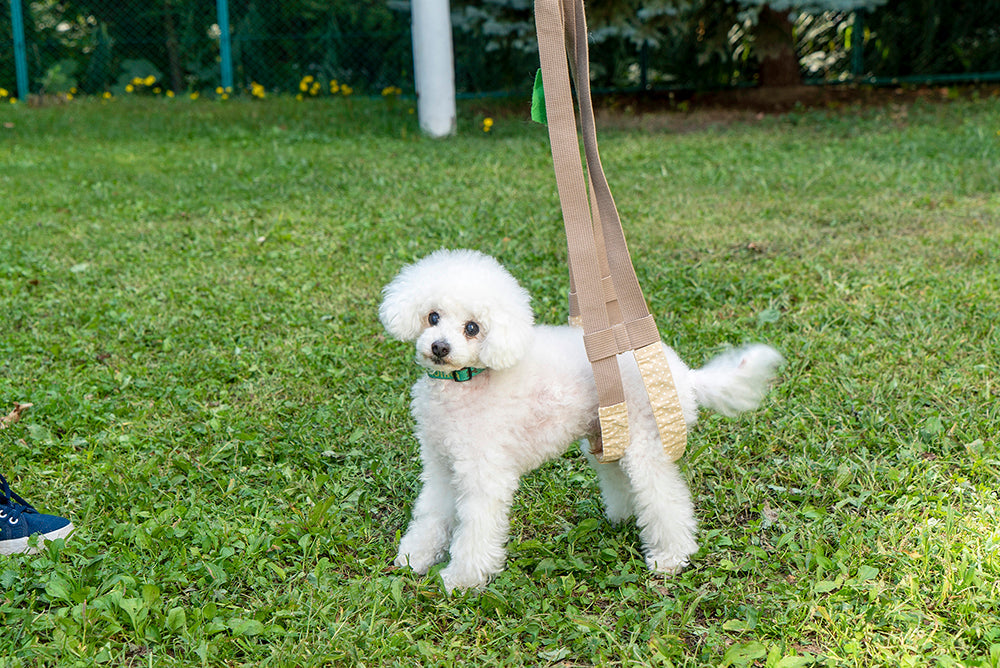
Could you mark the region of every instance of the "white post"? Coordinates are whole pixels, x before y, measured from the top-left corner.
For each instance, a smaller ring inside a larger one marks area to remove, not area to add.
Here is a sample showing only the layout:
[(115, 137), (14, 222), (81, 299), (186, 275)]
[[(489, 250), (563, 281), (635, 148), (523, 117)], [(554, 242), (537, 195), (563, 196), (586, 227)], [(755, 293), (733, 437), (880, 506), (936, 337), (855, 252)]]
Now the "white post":
[(444, 137), (454, 133), (456, 128), (456, 111), (453, 49), (449, 0), (412, 0), (412, 34), (418, 118), (421, 129), (434, 138)]

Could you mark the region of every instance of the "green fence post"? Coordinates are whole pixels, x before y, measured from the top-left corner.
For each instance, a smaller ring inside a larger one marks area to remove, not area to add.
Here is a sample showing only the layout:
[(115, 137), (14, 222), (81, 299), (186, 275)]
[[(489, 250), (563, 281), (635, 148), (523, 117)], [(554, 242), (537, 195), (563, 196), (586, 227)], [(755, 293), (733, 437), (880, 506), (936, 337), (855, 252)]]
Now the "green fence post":
[(29, 86), (23, 20), (23, 14), (21, 0), (11, 0), (10, 4), (11, 10), (12, 26), (16, 79), (19, 99), (26, 102), (29, 95)]
[(227, 0), (217, 0), (217, 18), (220, 34), (221, 86), (228, 91), (233, 88), (233, 70), (231, 46), (230, 30)]
[(861, 79), (864, 75), (864, 10), (860, 8), (855, 11), (852, 29), (851, 58), (851, 64), (852, 76), (855, 81)]
[(648, 40), (644, 40), (641, 47), (640, 54), (640, 81), (639, 86), (642, 91), (646, 90), (649, 84), (648, 77), (649, 45)]

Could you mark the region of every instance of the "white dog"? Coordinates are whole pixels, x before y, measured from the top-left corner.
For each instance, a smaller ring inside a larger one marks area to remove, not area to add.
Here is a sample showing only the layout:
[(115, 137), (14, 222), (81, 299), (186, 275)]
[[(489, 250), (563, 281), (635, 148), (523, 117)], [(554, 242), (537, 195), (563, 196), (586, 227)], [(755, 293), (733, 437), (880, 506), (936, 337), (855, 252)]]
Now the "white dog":
[[(412, 386), (412, 409), (423, 467), (421, 489), (395, 562), (422, 574), (450, 554), (451, 561), (440, 573), (447, 590), (480, 587), (503, 568), (511, 504), (521, 476), (563, 453), (573, 441), (599, 434), (598, 399), (593, 373), (584, 348), (582, 330), (572, 326), (534, 326), (529, 295), (496, 260), (473, 250), (440, 250), (403, 269), (385, 289), (379, 315), (387, 331), (398, 340), (415, 342), (417, 362), (428, 371)], [(628, 404), (631, 441), (623, 457), (615, 463), (598, 464), (585, 441), (582, 447), (596, 469), (608, 518), (615, 523), (636, 515), (649, 569), (666, 574), (680, 571), (696, 551), (694, 506), (680, 469), (665, 455), (633, 356), (624, 354), (620, 357)], [(769, 346), (754, 345), (721, 355), (700, 369), (690, 370), (669, 347), (664, 345), (688, 427), (696, 422), (699, 407), (709, 407), (729, 416), (758, 406), (782, 357)]]

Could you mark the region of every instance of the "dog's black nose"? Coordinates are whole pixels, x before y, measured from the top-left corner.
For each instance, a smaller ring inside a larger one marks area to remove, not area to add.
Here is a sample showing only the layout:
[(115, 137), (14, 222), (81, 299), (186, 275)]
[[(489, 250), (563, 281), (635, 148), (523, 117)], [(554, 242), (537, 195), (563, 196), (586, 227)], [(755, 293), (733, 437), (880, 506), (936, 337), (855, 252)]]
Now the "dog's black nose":
[(431, 348), (432, 354), (437, 358), (442, 359), (448, 356), (450, 352), (450, 346), (446, 341), (440, 340), (432, 343)]

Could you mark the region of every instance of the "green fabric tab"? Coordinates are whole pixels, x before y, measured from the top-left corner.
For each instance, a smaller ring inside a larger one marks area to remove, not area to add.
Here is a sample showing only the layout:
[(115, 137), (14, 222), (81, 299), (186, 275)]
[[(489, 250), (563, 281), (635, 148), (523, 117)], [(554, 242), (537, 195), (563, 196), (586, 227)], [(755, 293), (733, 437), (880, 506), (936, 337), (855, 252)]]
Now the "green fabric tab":
[(542, 70), (539, 68), (536, 73), (532, 96), (531, 107), (531, 120), (547, 126), (544, 90), (542, 79)]

